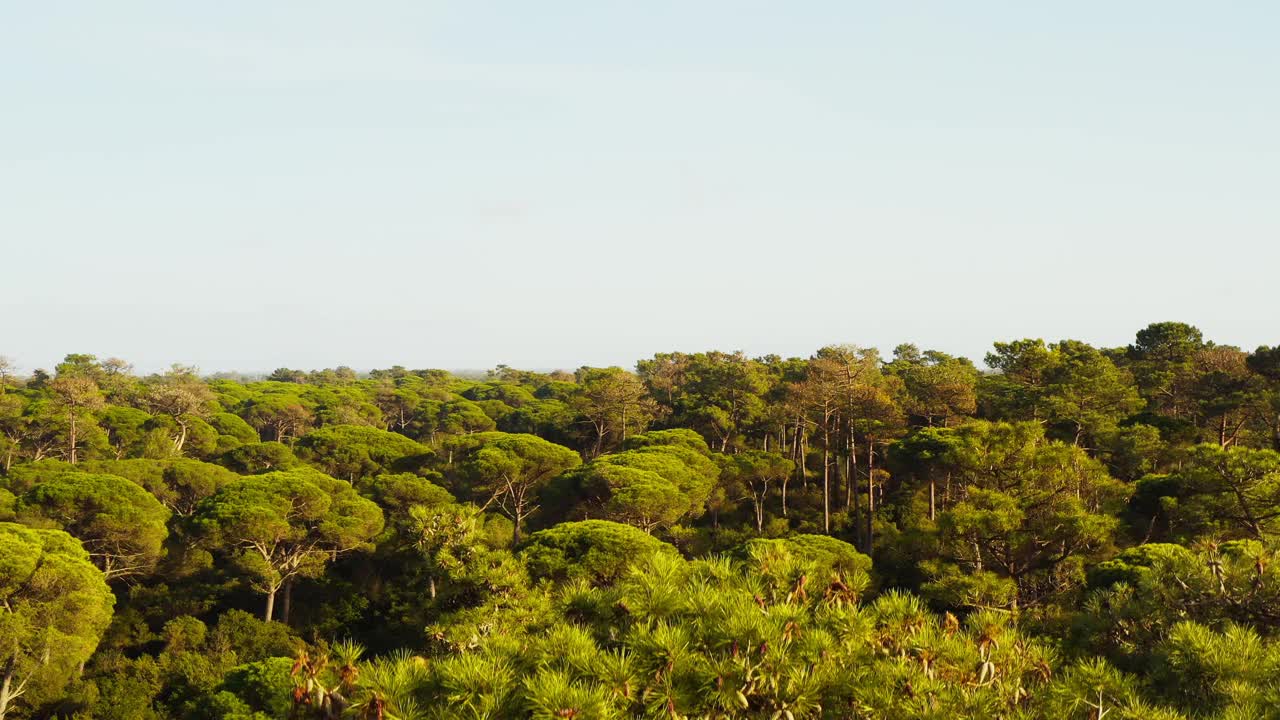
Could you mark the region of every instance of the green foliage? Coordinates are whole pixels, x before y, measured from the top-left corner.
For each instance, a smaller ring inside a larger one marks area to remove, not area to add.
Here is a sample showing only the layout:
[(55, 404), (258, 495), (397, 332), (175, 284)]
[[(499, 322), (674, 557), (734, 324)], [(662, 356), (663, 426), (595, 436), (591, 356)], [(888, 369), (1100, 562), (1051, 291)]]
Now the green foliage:
[(275, 594), (291, 578), (312, 576), (321, 572), (326, 562), (338, 554), (359, 549), (382, 530), (384, 521), (381, 511), (376, 504), (359, 496), (349, 484), (309, 469), (246, 477), (228, 484), (201, 503), (194, 518), (198, 531), (208, 542), (226, 555), (248, 578), (252, 587), (267, 596), (265, 619), (272, 620)]
[(290, 470), (297, 466), (300, 462), (289, 447), (277, 441), (246, 443), (227, 452), (220, 461), (233, 471), (246, 474), (253, 474), (276, 470)]
[(1277, 717), (1280, 626), (1280, 351), (1215, 345), (1188, 324), (1159, 323), (1142, 330), (1130, 348), (1099, 349), (1077, 341), (996, 343), (984, 373), (965, 359), (903, 343), (887, 361), (874, 349), (832, 344), (804, 357), (659, 353), (630, 372), (619, 367), (543, 373), (500, 366), (479, 379), (398, 366), (361, 376), (348, 368), (277, 371), (265, 382), (229, 375), (204, 380), (188, 367), (137, 379), (125, 361), (72, 353), (51, 373), (0, 377), (0, 652), (0, 717), (165, 720), (172, 718), (703, 718), (755, 720), (918, 718), (1269, 720)]
[(654, 446), (683, 446), (696, 451), (704, 455), (710, 456), (711, 452), (705, 440), (697, 432), (679, 427), (665, 430), (654, 430), (629, 437), (623, 444), (623, 449), (630, 450)]
[(167, 523), (170, 513), (157, 499), (137, 484), (116, 475), (79, 472), (64, 472), (51, 475), (19, 497), (16, 506), (17, 516), (25, 522), (65, 530), (82, 542), (90, 557), (108, 579), (129, 578), (149, 573), (160, 559), (163, 543), (168, 534)]
[(335, 425), (317, 429), (299, 438), (295, 449), (300, 458), (330, 475), (352, 481), (391, 470), (397, 462), (406, 458), (428, 454), (430, 450), (405, 436), (371, 427), (352, 425)]
[(519, 544), (521, 537), (521, 525), (533, 508), (538, 493), (557, 475), (580, 464), (580, 457), (569, 449), (528, 434), (482, 433), (469, 439), (470, 449), (461, 468), (470, 495), (487, 507), (492, 506), (513, 521), (513, 542)]
[(1114, 517), (1128, 494), (1128, 488), (1109, 477), (1102, 466), (1078, 448), (1047, 441), (1039, 425), (1032, 423), (1006, 424), (971, 423), (956, 430), (943, 462), (953, 472), (953, 492), (947, 507), (938, 514), (936, 528), (930, 531), (938, 545), (938, 559), (922, 564), (936, 578), (924, 591), (953, 606), (1008, 607), (1038, 603), (1081, 582), (1081, 561), (1104, 554), (1111, 546), (1119, 523)]
[(111, 617), (114, 600), (101, 571), (94, 566), (79, 542), (63, 531), (33, 529), (11, 523), (0, 523), (0, 698), (0, 718), (19, 704), (32, 708), (57, 697), (61, 689), (92, 654)]
[(1189, 450), (1181, 468), (1168, 476), (1161, 497), (1169, 499), (1162, 504), (1181, 534), (1220, 533), (1233, 537), (1270, 538), (1280, 532), (1280, 452), (1246, 448), (1225, 449), (1211, 445), (1200, 445)]
[[(232, 695), (251, 711), (260, 712), (271, 718), (288, 717), (293, 706), (292, 692), (294, 685), (291, 673), (293, 661), (286, 657), (276, 657), (238, 666), (227, 675), (222, 685), (222, 690)], [(239, 708), (235, 708), (240, 713), (244, 712)]]
[(604, 520), (560, 523), (550, 528), (533, 533), (520, 549), (520, 555), (534, 579), (545, 579), (560, 583), (584, 578), (594, 584), (610, 584), (624, 575), (634, 564), (642, 562), (650, 555), (657, 553), (674, 554), (676, 549), (631, 526)]
[(1269, 637), (1280, 633), (1280, 559), (1277, 548), (1252, 541), (1234, 541), (1225, 543), (1205, 543), (1193, 549), (1174, 544), (1146, 544), (1123, 551), (1113, 559), (1096, 565), (1089, 573), (1089, 587), (1093, 589), (1077, 617), (1074, 637), (1090, 652), (1104, 654), (1119, 664), (1151, 664), (1151, 652), (1168, 637), (1174, 626), (1185, 620), (1215, 628), (1242, 623)]
[(233, 438), (240, 444), (245, 444), (258, 442), (260, 438), (258, 432), (246, 422), (238, 416), (227, 412), (219, 412), (211, 415), (206, 422), (221, 436), (228, 436)]
[(162, 460), (131, 459), (91, 461), (80, 464), (85, 470), (124, 477), (142, 486), (155, 497), (173, 513), (180, 516), (187, 516), (193, 513), (197, 504), (226, 484), (238, 478), (236, 474), (220, 466), (190, 459)]

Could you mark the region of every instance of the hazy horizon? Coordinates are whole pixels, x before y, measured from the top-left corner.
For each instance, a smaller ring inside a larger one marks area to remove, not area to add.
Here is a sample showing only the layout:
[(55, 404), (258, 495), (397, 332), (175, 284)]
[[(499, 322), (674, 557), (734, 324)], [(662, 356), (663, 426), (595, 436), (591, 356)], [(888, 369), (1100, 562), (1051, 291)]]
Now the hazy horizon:
[(1280, 343), (1272, 287), (1280, 256), (1280, 139), (1278, 5), (1268, 3), (1086, 2), (1064, 6), (810, 2), (490, 3), (392, 1), (362, 8), (334, 2), (105, 4), (81, 2), (19, 3), (0, 10), (0, 74), (7, 105), (0, 117), (0, 260), (9, 271), (0, 295), (0, 351), (26, 369), (50, 367), (69, 351), (121, 356), (146, 373), (179, 361), (205, 370), (411, 366), (455, 368), (625, 366), (659, 351), (716, 349), (798, 356), (841, 341), (890, 350), (903, 341), (980, 360), (992, 341), (1030, 336), (1123, 346), (1150, 321), (1195, 323), (1212, 340), (1249, 349)]
[[(428, 362), (416, 363), (392, 359), (364, 367), (341, 362), (318, 366), (310, 366), (286, 362), (267, 368), (206, 367), (198, 363), (176, 360), (150, 365), (140, 365), (127, 356), (111, 353), (91, 353), (101, 360), (113, 356), (130, 362), (136, 373), (145, 374), (164, 371), (174, 364), (195, 366), (203, 376), (225, 374), (230, 375), (265, 376), (280, 368), (310, 371), (347, 366), (361, 374), (380, 369), (388, 369), (398, 365), (410, 370), (439, 369), (458, 375), (482, 375), (500, 365), (535, 372), (573, 371), (582, 366), (603, 367), (612, 365), (634, 370), (636, 362), (662, 352), (680, 352), (691, 353), (717, 350), (727, 352), (741, 351), (751, 358), (774, 354), (784, 357), (809, 357), (823, 346), (848, 344), (863, 347), (876, 347), (886, 360), (891, 358), (893, 350), (899, 343), (886, 346), (874, 346), (851, 342), (832, 341), (804, 349), (782, 352), (777, 351), (755, 352), (742, 348), (720, 347), (699, 347), (661, 348), (635, 358), (600, 362), (572, 362), (556, 365), (522, 365), (500, 360), (484, 366), (450, 366)], [(922, 350), (937, 350), (969, 359), (982, 369), (988, 369), (983, 358), (992, 348), (991, 343), (1009, 341), (1026, 337), (1042, 339), (1049, 343), (1067, 339), (1083, 341), (1100, 348), (1115, 348), (1130, 345), (1139, 327), (1126, 340), (1119, 342), (1098, 342), (1085, 337), (1050, 338), (1034, 334), (1016, 337), (996, 338), (975, 353), (953, 352), (951, 349), (909, 339), (901, 342), (915, 344)], [(64, 353), (43, 363), (23, 362), (20, 354), (0, 353), (14, 363), (20, 374), (26, 375), (36, 369), (52, 370), (68, 353)], [(1206, 341), (1219, 345), (1236, 346), (1249, 353), (1266, 343), (1247, 345), (1214, 336), (1210, 330), (1200, 327)], [(1175, 317), (1151, 322), (1178, 321)]]

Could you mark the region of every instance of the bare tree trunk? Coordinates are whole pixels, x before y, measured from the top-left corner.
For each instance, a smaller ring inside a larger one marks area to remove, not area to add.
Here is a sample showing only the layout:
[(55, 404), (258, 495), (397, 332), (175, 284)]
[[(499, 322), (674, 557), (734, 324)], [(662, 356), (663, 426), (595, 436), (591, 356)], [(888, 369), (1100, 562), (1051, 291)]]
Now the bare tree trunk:
[(823, 501), (824, 523), (824, 532), (829, 534), (830, 530), (830, 485), (829, 478), (830, 474), (829, 449), (829, 432), (824, 428), (823, 439)]
[(842, 486), (844, 486), (847, 495), (847, 479), (844, 475), (844, 466), (847, 464), (838, 449), (832, 453), (832, 496), (837, 508), (838, 506)]
[(850, 474), (852, 490), (852, 504), (855, 541), (862, 542), (862, 511), (861, 504), (856, 496), (859, 495), (857, 477), (858, 471), (857, 452), (856, 441), (851, 434), (850, 441), (851, 445), (849, 459), (850, 457), (851, 470)]
[(845, 509), (846, 513), (852, 510), (854, 490), (856, 483), (856, 477), (854, 470), (856, 466), (856, 462), (853, 458), (856, 448), (851, 429), (846, 440), (845, 469), (846, 484), (845, 485)]
[(808, 452), (807, 433), (802, 432), (800, 442), (800, 460), (799, 465), (801, 472), (802, 486), (806, 491), (808, 487), (807, 464), (807, 456)]
[(70, 422), (69, 433), (69, 460), (71, 464), (77, 464), (77, 421), (75, 413), (71, 412), (69, 415)]
[(597, 436), (592, 455), (593, 458), (598, 456), (602, 453), (603, 447), (603, 442), (605, 434), (605, 428), (603, 423), (596, 423), (595, 427), (597, 432)]
[(285, 625), (289, 625), (291, 614), (291, 599), (293, 582), (291, 578), (285, 584), (283, 588), (283, 592), (281, 612), (281, 620)]
[(179, 420), (176, 417), (174, 421), (178, 422), (180, 428), (180, 432), (174, 443), (174, 447), (175, 455), (181, 456), (182, 452), (188, 432), (188, 427), (186, 422)]
[(868, 501), (867, 505), (868, 513), (866, 525), (867, 535), (866, 555), (871, 556), (874, 540), (874, 514), (876, 502), (875, 495), (874, 452), (874, 442), (873, 438), (868, 438)]
[(14, 670), (13, 665), (12, 659), (6, 669), (3, 681), (0, 685), (0, 720), (4, 720), (6, 716), (9, 705), (13, 698), (12, 691), (12, 683)]
[(272, 621), (274, 613), (274, 606), (277, 589), (272, 589), (267, 594), (264, 612), (264, 620), (268, 622)]

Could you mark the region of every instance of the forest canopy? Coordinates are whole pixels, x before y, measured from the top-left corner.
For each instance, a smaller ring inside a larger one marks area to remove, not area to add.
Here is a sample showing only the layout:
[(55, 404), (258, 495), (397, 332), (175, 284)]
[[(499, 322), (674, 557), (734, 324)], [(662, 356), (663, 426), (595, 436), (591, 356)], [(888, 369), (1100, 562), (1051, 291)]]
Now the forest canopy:
[(873, 348), (833, 344), (805, 357), (750, 357), (740, 352), (659, 352), (633, 366), (542, 372), (500, 366), (478, 378), (432, 369), (278, 369), (262, 378), (205, 375), (186, 365), (144, 376), (122, 359), (72, 353), (55, 367), (21, 374), (0, 357), (0, 718), (263, 720), (268, 718), (473, 719), (769, 718), (1276, 719), (1280, 705), (1280, 346), (1245, 349), (1215, 343), (1187, 323), (1160, 322), (1141, 329), (1124, 348), (1031, 338), (996, 341), (982, 363), (905, 343), (886, 356)]

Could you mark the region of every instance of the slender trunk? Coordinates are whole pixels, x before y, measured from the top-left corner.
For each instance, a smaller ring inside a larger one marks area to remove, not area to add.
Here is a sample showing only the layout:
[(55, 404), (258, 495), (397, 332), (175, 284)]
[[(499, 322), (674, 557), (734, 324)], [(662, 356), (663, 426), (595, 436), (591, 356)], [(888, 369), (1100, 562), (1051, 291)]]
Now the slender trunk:
[(521, 531), (521, 522), (524, 516), (523, 512), (517, 511), (514, 518), (513, 537), (513, 546), (518, 546), (520, 543), (522, 538)]
[(871, 556), (874, 540), (874, 513), (876, 504), (875, 495), (874, 452), (874, 442), (873, 438), (868, 438), (868, 499), (867, 506), (868, 514), (866, 522), (866, 555)]
[(806, 491), (808, 487), (807, 464), (808, 445), (807, 442), (807, 434), (802, 431), (800, 441), (800, 460), (799, 465), (801, 473), (802, 486)]
[(268, 622), (272, 621), (274, 613), (274, 606), (277, 589), (274, 588), (267, 593), (264, 612), (264, 620)]
[(283, 588), (283, 592), (281, 612), (281, 620), (285, 625), (289, 625), (291, 614), (291, 599), (293, 582), (291, 578), (285, 584)]
[(77, 464), (77, 421), (75, 413), (73, 411), (69, 416), (70, 421), (69, 436), (70, 447), (69, 448), (69, 460), (71, 464)]
[(850, 481), (850, 488), (852, 492), (852, 501), (854, 532), (855, 542), (861, 542), (862, 512), (861, 505), (857, 497), (858, 492), (857, 481), (858, 466), (856, 454), (857, 453), (856, 442), (851, 434), (850, 441), (850, 450), (849, 457), (851, 468), (849, 475)]
[(834, 505), (838, 506), (842, 485), (845, 489), (847, 495), (847, 486), (848, 480), (844, 475), (844, 468), (847, 464), (841, 456), (838, 450), (832, 453), (832, 495), (834, 499)]
[(829, 534), (830, 530), (830, 486), (829, 477), (830, 473), (829, 450), (829, 434), (824, 427), (823, 440), (823, 502), (824, 524), (824, 532)]
[(0, 682), (0, 720), (4, 720), (12, 697), (13, 663), (12, 659), (6, 669), (2, 684)]
[(181, 456), (182, 452), (188, 432), (188, 427), (186, 422), (177, 419), (177, 421), (180, 427), (180, 432), (174, 443), (175, 447), (175, 455)]
[(934, 521), (936, 518), (936, 483), (931, 474), (930, 478), (929, 491), (929, 517), (930, 521)]
[(437, 591), (436, 580), (434, 575), (429, 575), (429, 587), (430, 597), (434, 600), (437, 596)]
[(849, 512), (853, 506), (853, 502), (854, 488), (856, 484), (856, 477), (854, 473), (855, 463), (853, 456), (856, 451), (856, 446), (853, 439), (852, 432), (850, 432), (846, 442), (845, 469), (845, 513)]

